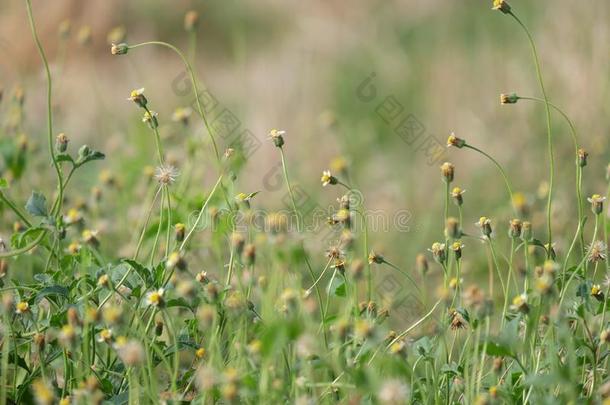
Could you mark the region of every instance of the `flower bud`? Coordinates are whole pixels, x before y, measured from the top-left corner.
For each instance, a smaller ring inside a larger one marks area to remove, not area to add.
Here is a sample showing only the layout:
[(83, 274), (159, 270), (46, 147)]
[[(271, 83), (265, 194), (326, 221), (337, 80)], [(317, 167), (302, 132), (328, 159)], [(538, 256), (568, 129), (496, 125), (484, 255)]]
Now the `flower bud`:
[(181, 242), (184, 240), (185, 236), (185, 225), (181, 223), (177, 223), (176, 225), (175, 223), (175, 238), (177, 242)]
[(282, 130), (272, 129), (269, 133), (269, 137), (273, 142), (276, 147), (281, 148), (284, 144), (284, 140), (283, 136), (286, 132)]
[(446, 223), (445, 232), (445, 236), (450, 239), (458, 239), (461, 237), (462, 233), (460, 227), (459, 221), (455, 218), (451, 217), (448, 217)]
[(69, 142), (68, 137), (63, 133), (61, 133), (57, 135), (56, 139), (56, 143), (55, 145), (56, 149), (59, 153), (63, 153), (67, 150), (68, 142)]
[(154, 111), (146, 111), (143, 116), (142, 121), (143, 122), (148, 124), (148, 125), (151, 129), (155, 129), (159, 127), (158, 120), (158, 115), (159, 114)]
[(128, 53), (129, 47), (126, 43), (121, 43), (119, 44), (112, 44), (111, 49), (111, 54), (114, 55), (123, 55)]
[(453, 146), (458, 148), (462, 148), (466, 145), (466, 141), (460, 138), (459, 138), (452, 132), (450, 136), (448, 137), (447, 142), (447, 147), (449, 147)]
[(455, 168), (454, 165), (448, 162), (444, 162), (446, 163), (443, 163), (441, 167), (440, 167), (443, 180), (447, 183), (451, 183), (453, 181), (454, 177), (454, 172)]
[(492, 232), (491, 224), (491, 220), (489, 218), (485, 217), (481, 217), (477, 223), (476, 224), (481, 230), (482, 234), (487, 237), (491, 237), (490, 236)]
[(494, 10), (498, 10), (505, 14), (507, 14), (511, 12), (511, 6), (504, 0), (494, 0), (492, 9)]
[(511, 93), (509, 94), (501, 94), (500, 97), (500, 101), (502, 105), (509, 104), (516, 104), (519, 98), (516, 93)]
[(599, 215), (603, 210), (603, 203), (606, 198), (607, 197), (603, 197), (598, 194), (595, 194), (588, 198), (588, 200), (591, 204), (591, 209), (594, 214)]
[(256, 248), (254, 244), (248, 244), (244, 246), (243, 254), (244, 262), (248, 265), (254, 265), (256, 257)]
[(521, 235), (523, 226), (522, 222), (518, 219), (512, 219), (509, 223), (509, 236), (512, 238), (519, 238)]
[(446, 245), (435, 241), (429, 250), (432, 254), (434, 259), (439, 263), (442, 264), (445, 262), (446, 258), (446, 250), (445, 252)]
[(532, 238), (532, 229), (531, 222), (527, 221), (522, 222), (522, 226), (521, 239), (525, 241), (530, 241)]
[(190, 10), (185, 14), (184, 21), (184, 27), (186, 31), (193, 31), (197, 28), (199, 21), (199, 16), (198, 12), (194, 10)]
[(416, 257), (416, 267), (418, 271), (421, 275), (425, 275), (428, 271), (429, 270), (429, 266), (428, 261), (425, 255), (420, 253)]
[(461, 259), (462, 255), (462, 248), (465, 246), (459, 241), (455, 241), (451, 246), (451, 248), (454, 252), (455, 256), (457, 260)]
[(457, 206), (461, 206), (463, 203), (463, 199), (462, 195), (467, 190), (463, 190), (459, 187), (454, 187), (452, 191), (451, 192), (451, 197), (453, 198), (454, 202)]
[(588, 155), (589, 155), (587, 151), (581, 148), (577, 150), (577, 162), (578, 166), (583, 167), (584, 167), (587, 165), (587, 161)]

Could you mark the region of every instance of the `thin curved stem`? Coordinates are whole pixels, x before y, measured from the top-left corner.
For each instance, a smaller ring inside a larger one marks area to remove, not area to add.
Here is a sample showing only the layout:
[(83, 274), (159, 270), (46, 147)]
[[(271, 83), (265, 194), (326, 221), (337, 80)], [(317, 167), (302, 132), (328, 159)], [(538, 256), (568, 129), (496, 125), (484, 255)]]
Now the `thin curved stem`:
[(516, 210), (514, 206), (514, 201), (512, 189), (507, 175), (502, 167), (492, 156), (480, 149), (476, 147), (466, 143), (464, 147), (471, 149), (481, 154), (491, 161), (497, 168), (503, 178), (506, 187), (511, 201), (511, 205), (516, 215)]
[[(548, 105), (560, 114), (565, 120), (570, 128), (570, 132), (574, 146), (575, 153), (576, 177), (576, 189), (577, 197), (578, 217), (579, 225), (577, 232), (581, 245), (581, 253), (584, 257), (585, 242), (584, 241), (584, 231), (580, 225), (582, 221), (584, 209), (583, 210), (582, 191), (582, 168), (579, 164), (577, 157), (580, 146), (579, 145), (576, 128), (573, 122), (565, 112), (555, 104), (548, 102)], [(523, 97), (519, 96), (516, 98), (520, 99), (545, 103), (544, 99), (533, 97)], [(570, 253), (571, 253), (571, 249), (566, 256), (566, 264)]]
[[(551, 123), (550, 106), (543, 79), (540, 64), (538, 53), (533, 38), (531, 34), (523, 22), (511, 11), (508, 12), (523, 29), (528, 38), (532, 50), (533, 58), (536, 70), (537, 78), (539, 82), (545, 105), (545, 109), (547, 126), (547, 138), (549, 158), (549, 188), (547, 202), (547, 221), (548, 243), (549, 247), (552, 246), (552, 201), (554, 177), (554, 162)], [(551, 258), (551, 249), (547, 249), (547, 258)]]

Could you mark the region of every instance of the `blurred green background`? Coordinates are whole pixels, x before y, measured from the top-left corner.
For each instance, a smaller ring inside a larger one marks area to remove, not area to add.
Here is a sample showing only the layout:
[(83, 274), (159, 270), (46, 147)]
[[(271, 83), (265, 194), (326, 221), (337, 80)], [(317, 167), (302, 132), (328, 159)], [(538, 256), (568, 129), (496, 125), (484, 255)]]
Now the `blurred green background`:
[[(405, 142), (394, 132), (400, 117), (388, 125), (375, 110), (390, 95), (401, 104), (402, 117), (413, 115), (427, 134), (443, 144), (451, 131), (493, 155), (507, 169), (515, 190), (523, 193), (530, 206), (537, 238), (544, 239), (544, 182), (548, 176), (543, 106), (525, 102), (501, 107), (498, 94), (508, 92), (540, 97), (527, 39), (511, 18), (491, 10), (491, 1), (385, 0), (322, 1), (250, 0), (171, 1), (149, 0), (33, 1), (34, 12), (55, 79), (55, 130), (69, 135), (73, 148), (85, 142), (107, 154), (107, 159), (76, 178), (72, 191), (87, 199), (91, 188), (100, 182), (97, 171), (115, 176), (123, 191), (105, 206), (107, 213), (94, 227), (114, 237), (111, 248), (123, 248), (134, 236), (125, 234), (125, 223), (136, 225), (143, 193), (137, 186), (144, 167), (155, 163), (151, 132), (140, 122), (139, 110), (126, 100), (132, 89), (143, 87), (159, 118), (167, 150), (179, 167), (190, 140), (207, 140), (202, 129), (194, 125), (185, 130), (170, 120), (174, 108), (191, 104), (193, 94), (175, 94), (184, 79), (181, 61), (164, 48), (144, 48), (116, 58), (110, 54), (108, 33), (117, 26), (124, 27), (128, 44), (161, 39), (188, 51), (190, 42), (182, 21), (188, 9), (200, 12), (196, 57), (196, 72), (219, 103), (214, 115), (226, 108), (239, 120), (239, 130), (248, 129), (261, 143), (235, 181), (235, 191), (262, 191), (256, 201), (261, 207), (283, 208), (284, 191), (266, 189), (262, 179), (278, 164), (278, 154), (266, 135), (272, 127), (286, 130), (286, 151), (292, 178), (320, 206), (332, 205), (344, 190), (320, 188), (320, 173), (338, 156), (347, 162), (350, 181), (363, 193), (367, 209), (384, 211), (391, 220), (398, 210), (409, 210), (408, 228), (380, 230), (371, 237), (371, 244), (403, 268), (412, 268), (414, 255), (442, 237), (443, 184), (438, 170), (442, 160), (430, 164), (424, 152)], [(511, 6), (531, 30), (538, 45), (550, 100), (566, 110), (578, 128), (581, 144), (590, 152), (590, 163), (585, 172), (584, 194), (605, 193), (605, 167), (608, 162), (610, 3), (600, 0), (581, 2), (560, 0), (551, 2), (512, 1)], [(54, 187), (45, 149), (45, 85), (42, 67), (30, 34), (23, 1), (5, 0), (0, 3), (0, 82), (5, 94), (1, 108), (6, 136), (26, 133), (32, 148), (41, 149), (40, 159), (31, 161), (18, 188), (26, 196), (32, 186), (51, 193)], [(466, 189), (464, 211), (465, 232), (477, 233), (474, 223), (481, 215), (491, 216), (504, 237), (511, 211), (501, 178), (490, 163), (468, 150), (447, 149), (445, 157), (456, 165), (456, 185)], [(573, 149), (566, 124), (554, 113), (553, 131), (558, 165), (555, 211), (558, 250), (566, 250), (573, 232), (560, 232), (575, 219)], [(24, 125), (15, 130), (10, 96), (19, 85), (25, 91)], [(208, 185), (215, 178), (214, 164), (202, 158), (193, 173)], [(375, 99), (364, 103), (357, 93), (358, 86), (374, 72)], [(70, 20), (71, 32), (62, 40), (58, 31), (64, 20)], [(10, 234), (10, 223), (3, 221), (3, 233)]]

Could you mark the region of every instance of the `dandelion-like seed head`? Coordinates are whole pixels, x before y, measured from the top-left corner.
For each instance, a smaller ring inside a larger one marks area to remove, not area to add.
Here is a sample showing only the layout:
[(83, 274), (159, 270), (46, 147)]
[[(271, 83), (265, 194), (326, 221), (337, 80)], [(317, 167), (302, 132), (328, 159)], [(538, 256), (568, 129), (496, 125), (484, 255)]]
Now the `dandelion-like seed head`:
[(596, 240), (588, 248), (588, 260), (591, 262), (596, 263), (600, 261), (606, 260), (607, 256), (607, 246), (605, 242), (600, 240)]
[(180, 173), (178, 169), (171, 165), (163, 165), (156, 168), (155, 173), (155, 179), (162, 185), (170, 185), (175, 182)]

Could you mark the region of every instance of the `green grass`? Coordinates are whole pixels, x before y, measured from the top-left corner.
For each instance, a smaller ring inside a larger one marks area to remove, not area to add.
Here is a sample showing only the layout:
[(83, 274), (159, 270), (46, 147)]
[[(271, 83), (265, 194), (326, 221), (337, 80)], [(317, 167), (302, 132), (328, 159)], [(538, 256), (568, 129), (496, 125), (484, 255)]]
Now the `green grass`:
[[(531, 10), (521, 16), (518, 7), (483, 17), (458, 10), (455, 23), (466, 40), (496, 26), (487, 19), (502, 19), (502, 29), (514, 36), (509, 51), (531, 48), (534, 59), (521, 61), (537, 86), (502, 103), (505, 115), (527, 107), (533, 130), (531, 156), (540, 169), (532, 179), (516, 172), (513, 154), (498, 153), (484, 137), (459, 134), (439, 137), (445, 162), (435, 176), (390, 169), (391, 163), (405, 158), (405, 149), (395, 147), (394, 125), (376, 114), (378, 104), (388, 95), (396, 96), (405, 111), (419, 117), (418, 106), (394, 81), (419, 93), (426, 92), (417, 67), (405, 81), (384, 76), (385, 66), (372, 55), (350, 55), (338, 60), (331, 96), (335, 103), (322, 131), (334, 135), (344, 156), (329, 168), (313, 167), (323, 178), (302, 178), (303, 170), (318, 158), (299, 148), (299, 135), (269, 128), (269, 136), (252, 156), (245, 156), (246, 141), (224, 136), (215, 111), (207, 111), (198, 57), (197, 25), (187, 25), (188, 51), (159, 40), (113, 46), (113, 61), (128, 59), (140, 74), (148, 67), (138, 57), (151, 48), (183, 65), (192, 93), (183, 97), (189, 105), (186, 114), (173, 121), (166, 112), (177, 106), (153, 96), (154, 88), (140, 92), (124, 89), (124, 97), (104, 110), (132, 108), (132, 119), (117, 123), (128, 134), (117, 147), (103, 154), (103, 145), (79, 145), (58, 130), (54, 91), (58, 82), (38, 35), (36, 9), (23, 0), (46, 80), (44, 117), (31, 118), (19, 87), (1, 100), (3, 126), (0, 135), (2, 228), (12, 230), (0, 248), (0, 405), (12, 403), (303, 403), (435, 404), (440, 403), (605, 403), (610, 396), (607, 233), (608, 179), (591, 170), (575, 122), (546, 91), (543, 73), (553, 67), (540, 62), (535, 37), (529, 34)], [(423, 58), (427, 49), (423, 37), (434, 34), (431, 44), (442, 40), (443, 32), (422, 23), (396, 29), (397, 43)], [(433, 183), (436, 191), (424, 200), (403, 205), (418, 195), (408, 191), (392, 199), (384, 181), (407, 178), (410, 184)], [(356, 97), (358, 85), (375, 71), (375, 103)], [(248, 171), (263, 160), (274, 163), (270, 172)], [(407, 158), (427, 160), (424, 151), (410, 148)], [(313, 149), (326, 152), (324, 138), (318, 137)], [(245, 28), (250, 23), (244, 10), (237, 12)], [(347, 67), (368, 60), (369, 69)], [(379, 155), (388, 166), (374, 170)], [(174, 78), (156, 77), (154, 86)], [(460, 200), (453, 189), (467, 189)], [(388, 9), (380, 8), (377, 15), (387, 17)], [(356, 135), (352, 138), (336, 134), (343, 131)], [(531, 184), (547, 184), (536, 191)]]

